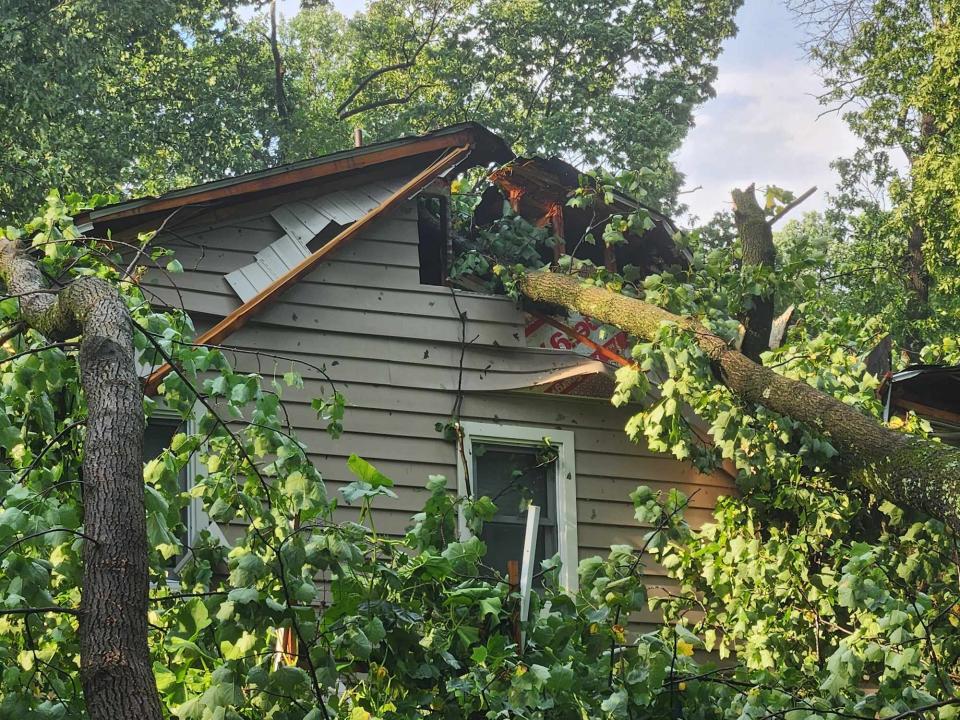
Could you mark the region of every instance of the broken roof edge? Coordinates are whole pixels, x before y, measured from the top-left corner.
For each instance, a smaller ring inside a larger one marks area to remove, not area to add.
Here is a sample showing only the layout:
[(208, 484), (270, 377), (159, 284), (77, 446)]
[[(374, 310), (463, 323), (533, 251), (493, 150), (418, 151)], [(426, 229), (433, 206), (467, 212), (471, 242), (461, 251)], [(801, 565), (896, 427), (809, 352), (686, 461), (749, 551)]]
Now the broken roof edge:
[(469, 160), (478, 165), (506, 162), (515, 156), (503, 139), (479, 123), (466, 122), (449, 126), (420, 135), (404, 137), (348, 149), (326, 155), (182, 188), (157, 196), (148, 196), (109, 205), (79, 214), (75, 219), (76, 224), (93, 223), (106, 223), (126, 218), (145, 216), (190, 205), (243, 196), (282, 188), (300, 183), (434, 152), (441, 152), (457, 146), (470, 145), (472, 150)]
[[(558, 157), (547, 157), (536, 155), (518, 156), (506, 163), (492, 174), (491, 179), (496, 183), (496, 176), (507, 176), (512, 174), (514, 167), (522, 168), (526, 166), (539, 166), (542, 170), (554, 174), (557, 179), (572, 191), (579, 187), (580, 178), (590, 176), (589, 172), (580, 170), (574, 166)], [(647, 211), (655, 221), (663, 223), (671, 231), (676, 233), (679, 229), (670, 217), (656, 209), (618, 190), (612, 192), (614, 203), (608, 206), (611, 212), (627, 212), (641, 209)]]

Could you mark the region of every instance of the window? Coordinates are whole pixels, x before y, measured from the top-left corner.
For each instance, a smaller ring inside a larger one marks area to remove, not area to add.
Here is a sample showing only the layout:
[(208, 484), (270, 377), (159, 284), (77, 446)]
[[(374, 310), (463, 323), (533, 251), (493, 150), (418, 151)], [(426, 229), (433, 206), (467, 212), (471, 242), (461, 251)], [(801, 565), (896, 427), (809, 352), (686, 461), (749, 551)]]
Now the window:
[[(536, 556), (536, 573), (541, 561), (558, 553), (561, 561), (560, 582), (569, 591), (577, 590), (577, 534), (574, 441), (572, 432), (528, 427), (462, 422), (464, 451), (458, 459), (458, 487), (460, 495), (490, 496), (498, 510), (492, 521), (485, 523), (481, 538), (487, 545), (487, 564), (506, 574), (507, 561), (522, 559), (527, 504), (537, 504), (541, 510)], [(470, 535), (461, 516), (460, 530), (463, 537)]]
[[(189, 555), (189, 549), (202, 530), (207, 530), (223, 544), (228, 544), (219, 527), (211, 521), (204, 511), (200, 498), (193, 498), (181, 511), (181, 522), (186, 529), (177, 537), (184, 549), (182, 553), (168, 561), (168, 582), (176, 583), (179, 570)], [(144, 437), (143, 450), (144, 462), (148, 462), (160, 456), (163, 451), (169, 447), (174, 436), (181, 432), (194, 433), (195, 420), (192, 418), (184, 422), (180, 416), (163, 410), (158, 410), (148, 419)], [(179, 487), (182, 492), (188, 491), (194, 484), (199, 463), (199, 457), (195, 454), (181, 471), (179, 478)]]
[(418, 248), (420, 276), (420, 284), (425, 285), (444, 286), (447, 276), (449, 248), (450, 204), (448, 197), (423, 195), (418, 198), (418, 229), (419, 243)]
[[(148, 462), (159, 457), (164, 450), (169, 447), (173, 438), (181, 429), (183, 423), (179, 417), (162, 415), (149, 418), (144, 438), (143, 445), (144, 462)], [(179, 535), (178, 539), (184, 548), (188, 546), (191, 533), (190, 512), (191, 506), (181, 508), (181, 522), (187, 530)], [(189, 464), (181, 470), (178, 480), (180, 491), (185, 492), (189, 489), (192, 483), (190, 468)], [(185, 553), (171, 558), (167, 562), (168, 568), (173, 569), (181, 562)]]

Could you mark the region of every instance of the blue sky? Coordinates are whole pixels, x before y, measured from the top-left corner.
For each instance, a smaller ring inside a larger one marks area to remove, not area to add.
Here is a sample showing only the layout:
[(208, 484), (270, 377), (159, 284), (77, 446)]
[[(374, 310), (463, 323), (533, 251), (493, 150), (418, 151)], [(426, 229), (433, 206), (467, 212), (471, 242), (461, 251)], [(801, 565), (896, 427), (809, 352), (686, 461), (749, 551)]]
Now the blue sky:
[[(674, 159), (687, 178), (686, 189), (702, 188), (683, 196), (693, 213), (706, 220), (717, 210), (730, 206), (729, 190), (756, 182), (758, 186), (773, 184), (799, 193), (816, 184), (820, 190), (803, 205), (804, 210), (821, 209), (825, 204), (825, 192), (832, 190), (837, 180), (829, 162), (853, 151), (856, 142), (839, 117), (831, 113), (817, 119), (824, 109), (815, 98), (823, 86), (801, 50), (802, 31), (781, 0), (747, 0), (737, 15), (738, 35), (725, 43), (716, 84), (717, 96), (696, 110), (696, 125)], [(365, 6), (365, 0), (332, 0), (336, 8), (349, 15)], [(296, 12), (300, 0), (281, 0), (281, 12), (288, 16)]]

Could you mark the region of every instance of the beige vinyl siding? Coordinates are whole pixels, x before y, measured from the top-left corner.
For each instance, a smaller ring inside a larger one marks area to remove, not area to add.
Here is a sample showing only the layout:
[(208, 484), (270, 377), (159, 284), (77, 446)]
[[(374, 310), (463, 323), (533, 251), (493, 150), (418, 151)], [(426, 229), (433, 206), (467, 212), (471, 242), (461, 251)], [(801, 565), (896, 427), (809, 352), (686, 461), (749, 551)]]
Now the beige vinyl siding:
[[(456, 303), (450, 289), (419, 285), (416, 210), (412, 201), (343, 248), (224, 344), (265, 354), (227, 354), (239, 369), (280, 376), (293, 368), (304, 376), (304, 388), (283, 390), (289, 418), (333, 494), (352, 479), (345, 465), (351, 452), (363, 456), (396, 482), (399, 499), (376, 502), (378, 531), (400, 535), (426, 499), (425, 483), (429, 474), (445, 475), (452, 490), (456, 485), (456, 449), (434, 427), (449, 420), (459, 385), (463, 390), (463, 420), (568, 430), (575, 435), (579, 556), (604, 555), (612, 543), (640, 544), (647, 529), (636, 524), (628, 495), (640, 483), (665, 491), (674, 486), (693, 497), (686, 517), (694, 525), (709, 521), (716, 498), (733, 490), (726, 474), (701, 475), (687, 464), (652, 453), (627, 438), (622, 429), (631, 413), (601, 400), (581, 399), (523, 391), (556, 374), (598, 365), (572, 353), (524, 348), (524, 314), (511, 299), (456, 291)], [(149, 272), (144, 286), (170, 304), (190, 310), (199, 329), (240, 305), (223, 275), (250, 262), (253, 254), (283, 234), (274, 221), (267, 216), (226, 220), (217, 225), (178, 229), (176, 237), (162, 238), (157, 243), (175, 250), (186, 271), (174, 277), (179, 293), (161, 272)], [(308, 402), (330, 390), (320, 373), (296, 360), (325, 368), (348, 400), (343, 437), (336, 441), (327, 436)], [(673, 587), (661, 568), (648, 565), (649, 585)], [(343, 519), (358, 517), (355, 507), (340, 509)], [(645, 625), (656, 618), (646, 613), (636, 619)], [(467, 340), (460, 371), (461, 337)], [(278, 353), (289, 359), (274, 359), (266, 354)], [(462, 324), (456, 306), (467, 315)]]

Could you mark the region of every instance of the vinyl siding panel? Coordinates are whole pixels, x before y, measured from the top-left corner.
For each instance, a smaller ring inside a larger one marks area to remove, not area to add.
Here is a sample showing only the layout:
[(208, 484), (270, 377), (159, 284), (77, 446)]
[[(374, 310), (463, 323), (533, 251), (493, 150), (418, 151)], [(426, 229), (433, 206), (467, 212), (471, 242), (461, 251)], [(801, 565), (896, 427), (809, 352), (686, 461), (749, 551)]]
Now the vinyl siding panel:
[[(512, 300), (420, 285), (415, 202), (409, 202), (337, 252), (253, 321), (224, 342), (245, 352), (226, 353), (239, 369), (274, 376), (294, 369), (304, 375), (303, 389), (284, 388), (283, 395), (289, 418), (333, 494), (353, 479), (345, 465), (351, 452), (366, 458), (397, 483), (398, 500), (377, 502), (377, 530), (390, 534), (402, 534), (426, 498), (424, 486), (429, 475), (445, 475), (452, 490), (456, 485), (456, 450), (434, 427), (449, 420), (459, 387), (463, 388), (462, 418), (466, 420), (572, 431), (575, 437), (579, 556), (604, 555), (613, 543), (641, 544), (647, 529), (636, 524), (628, 494), (641, 483), (665, 492), (674, 486), (693, 498), (686, 516), (694, 526), (710, 521), (712, 508), (719, 496), (734, 492), (730, 479), (722, 473), (705, 475), (682, 463), (631, 442), (622, 431), (630, 409), (615, 408), (605, 401), (533, 393), (522, 390), (557, 374), (598, 366), (572, 353), (524, 348), (524, 314)], [(240, 304), (223, 275), (251, 263), (255, 253), (285, 233), (268, 211), (266, 216), (231, 219), (212, 225), (197, 224), (157, 243), (174, 249), (186, 271), (172, 280), (160, 271), (147, 273), (144, 289), (192, 313), (199, 330)], [(342, 439), (331, 440), (308, 403), (331, 390), (317, 368), (324, 367), (348, 400)], [(671, 585), (661, 568), (651, 563), (647, 570), (651, 585)], [(657, 617), (652, 612), (636, 618), (640, 628), (651, 629)], [(343, 507), (342, 519), (357, 519), (357, 508)]]

